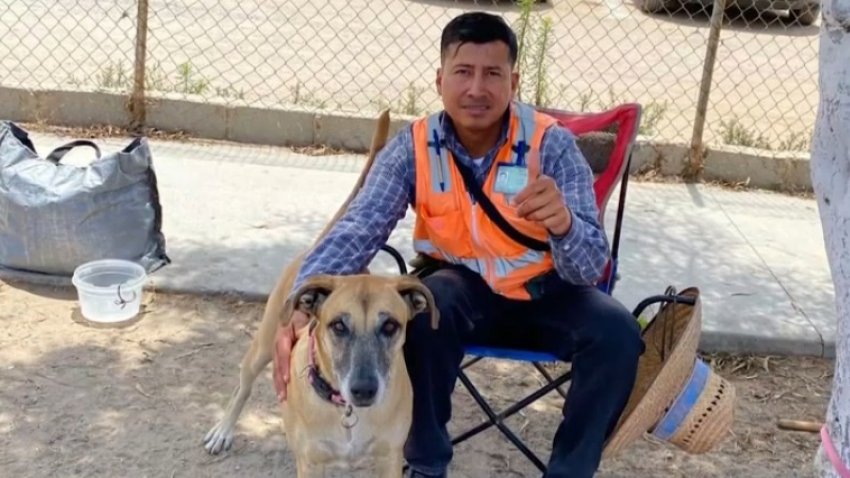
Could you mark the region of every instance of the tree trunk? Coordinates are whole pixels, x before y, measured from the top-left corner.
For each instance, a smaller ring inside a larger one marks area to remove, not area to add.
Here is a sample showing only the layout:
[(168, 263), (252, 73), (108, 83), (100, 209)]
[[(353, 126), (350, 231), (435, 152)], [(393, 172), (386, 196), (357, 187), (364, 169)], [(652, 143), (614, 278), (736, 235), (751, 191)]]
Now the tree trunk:
[[(836, 358), (832, 392), (826, 418), (827, 428), (834, 444), (845, 464), (850, 464), (850, 0), (823, 0), (819, 45), (819, 77), (820, 99), (812, 146), (811, 174), (824, 234), (825, 245), (834, 285), (837, 315)], [(837, 474), (831, 462), (826, 459), (821, 445), (817, 452), (815, 461), (816, 475), (822, 478), (837, 478)]]

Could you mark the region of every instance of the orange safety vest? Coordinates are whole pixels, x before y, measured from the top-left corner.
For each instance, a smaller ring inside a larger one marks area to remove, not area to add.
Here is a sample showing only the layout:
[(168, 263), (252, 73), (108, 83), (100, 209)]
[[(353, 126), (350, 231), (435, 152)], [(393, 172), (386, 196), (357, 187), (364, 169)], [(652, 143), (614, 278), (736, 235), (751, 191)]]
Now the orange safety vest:
[[(533, 250), (516, 242), (504, 233), (488, 216), (467, 190), (462, 177), (446, 145), (437, 113), (413, 122), (413, 136), (416, 175), (414, 249), (419, 253), (454, 264), (461, 264), (480, 274), (495, 292), (512, 299), (529, 300), (532, 296), (526, 286), (529, 280), (553, 270), (554, 266), (550, 252)], [(544, 133), (556, 120), (522, 103), (513, 102), (511, 108), (507, 140), (497, 153), (482, 189), (507, 222), (520, 232), (545, 243), (550, 235), (542, 224), (520, 218), (507, 195), (493, 191), (498, 164), (527, 164), (531, 172), (540, 171), (539, 152)]]

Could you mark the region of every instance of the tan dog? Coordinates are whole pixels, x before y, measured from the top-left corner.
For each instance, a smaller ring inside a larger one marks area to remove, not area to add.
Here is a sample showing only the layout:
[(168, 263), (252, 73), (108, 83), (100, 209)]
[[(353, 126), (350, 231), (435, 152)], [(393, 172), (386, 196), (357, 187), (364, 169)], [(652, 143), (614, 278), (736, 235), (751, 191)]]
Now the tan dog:
[[(294, 301), (287, 301), (303, 257), (303, 252), (285, 268), (268, 299), (259, 329), (241, 363), (239, 386), (235, 388), (223, 418), (204, 436), (204, 446), (209, 453), (216, 454), (231, 447), (236, 422), (249, 396), (255, 379), (271, 361), (278, 326), (289, 321), (296, 306), (312, 318), (310, 326), (301, 330), (291, 356), (287, 399), (281, 406), (287, 441), (296, 459), (299, 478), (309, 476), (323, 476), (326, 467), (360, 466), (370, 459), (376, 460), (381, 477), (400, 476), (402, 468), (402, 449), (411, 422), (412, 392), (402, 351), (407, 323), (418, 312), (430, 311), (432, 327), (436, 328), (438, 317), (432, 295), (418, 279), (409, 276), (381, 277), (364, 274), (353, 276), (315, 276), (306, 281), (293, 296)], [(317, 244), (343, 214), (362, 186), (377, 153), (385, 144), (389, 126), (389, 114), (385, 111), (379, 118), (367, 162), (352, 192), (313, 244)]]
[[(317, 317), (312, 335), (296, 341), (292, 356), (292, 379), (288, 387), (287, 398), (282, 407), (287, 439), (295, 455), (299, 477), (324, 476), (330, 468), (357, 468), (372, 464), (377, 465), (377, 477), (399, 477), (403, 464), (402, 450), (410, 427), (412, 408), (412, 391), (402, 350), (407, 323), (416, 313), (431, 310), (432, 326), (436, 327), (437, 315), (430, 292), (414, 277), (343, 276), (319, 276), (308, 280), (295, 296), (301, 310)], [(312, 376), (311, 370), (317, 370), (327, 383), (316, 384), (323, 379)]]

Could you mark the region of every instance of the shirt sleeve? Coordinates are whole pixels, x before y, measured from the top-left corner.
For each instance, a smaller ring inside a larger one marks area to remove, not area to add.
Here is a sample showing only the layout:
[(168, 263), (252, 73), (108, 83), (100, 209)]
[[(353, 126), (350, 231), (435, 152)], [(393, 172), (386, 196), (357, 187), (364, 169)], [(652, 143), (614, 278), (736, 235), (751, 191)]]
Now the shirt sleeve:
[(409, 127), (402, 130), (378, 153), (361, 190), (352, 201), (346, 211), (323, 239), (306, 255), (294, 282), (293, 291), (297, 290), (308, 277), (318, 274), (346, 275), (362, 272), (386, 242), (399, 220), (403, 219), (411, 202), (414, 179), (412, 133)]
[(541, 148), (541, 167), (544, 174), (554, 179), (572, 216), (572, 226), (564, 236), (550, 236), (550, 243), (556, 270), (561, 278), (569, 283), (593, 285), (602, 275), (610, 255), (607, 237), (598, 220), (599, 215), (593, 188), (593, 172), (577, 145), (575, 137), (571, 132), (556, 124), (545, 133)]

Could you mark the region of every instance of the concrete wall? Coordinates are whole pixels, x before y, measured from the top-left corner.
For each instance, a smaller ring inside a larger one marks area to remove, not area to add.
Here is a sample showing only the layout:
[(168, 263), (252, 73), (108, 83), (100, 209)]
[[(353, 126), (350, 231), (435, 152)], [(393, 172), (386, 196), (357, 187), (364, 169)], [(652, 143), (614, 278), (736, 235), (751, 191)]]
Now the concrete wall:
[[(260, 108), (233, 101), (226, 103), (187, 100), (182, 96), (165, 96), (148, 97), (147, 108), (147, 126), (164, 131), (181, 131), (193, 137), (282, 146), (304, 146), (318, 144), (361, 152), (368, 150), (373, 130), (373, 117), (341, 113), (329, 114), (294, 108), (284, 109)], [(125, 128), (130, 122), (127, 95), (101, 92), (45, 90), (38, 91), (0, 87), (0, 118), (14, 121), (69, 126), (111, 125)], [(808, 153), (769, 153), (752, 148), (722, 146), (709, 148), (705, 155), (704, 180), (746, 184), (754, 187), (777, 190), (811, 191)], [(639, 137), (633, 156), (632, 173), (653, 169), (663, 175), (679, 175), (685, 163), (689, 147), (684, 144), (653, 143)], [(390, 130), (391, 135), (413, 118), (394, 115)]]

